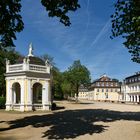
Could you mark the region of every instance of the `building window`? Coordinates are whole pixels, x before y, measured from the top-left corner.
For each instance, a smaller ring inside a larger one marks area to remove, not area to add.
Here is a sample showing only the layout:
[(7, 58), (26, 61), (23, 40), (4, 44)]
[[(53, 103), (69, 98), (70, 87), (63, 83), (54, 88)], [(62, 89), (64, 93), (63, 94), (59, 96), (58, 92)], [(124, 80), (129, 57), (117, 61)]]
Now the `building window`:
[(98, 83), (97, 81), (96, 86), (99, 86), (99, 82)]
[(97, 89), (97, 92), (99, 92), (99, 89)]
[(106, 92), (108, 92), (108, 89), (106, 89)]
[(102, 92), (104, 92), (104, 89), (102, 89)]
[(106, 82), (106, 86), (109, 86), (108, 82)]
[(106, 98), (108, 98), (108, 93), (105, 93)]
[(102, 83), (102, 86), (104, 86), (104, 83)]
[(113, 86), (113, 83), (110, 83), (110, 86)]

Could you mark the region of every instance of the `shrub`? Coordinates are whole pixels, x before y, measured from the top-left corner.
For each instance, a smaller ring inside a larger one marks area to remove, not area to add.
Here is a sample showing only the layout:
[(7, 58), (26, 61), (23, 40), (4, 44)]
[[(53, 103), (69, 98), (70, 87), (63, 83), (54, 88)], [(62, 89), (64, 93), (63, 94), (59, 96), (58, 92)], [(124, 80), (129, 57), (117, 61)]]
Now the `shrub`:
[(0, 109), (4, 109), (5, 108), (6, 98), (4, 97), (0, 97)]
[(52, 103), (51, 110), (55, 110), (56, 108), (56, 103)]

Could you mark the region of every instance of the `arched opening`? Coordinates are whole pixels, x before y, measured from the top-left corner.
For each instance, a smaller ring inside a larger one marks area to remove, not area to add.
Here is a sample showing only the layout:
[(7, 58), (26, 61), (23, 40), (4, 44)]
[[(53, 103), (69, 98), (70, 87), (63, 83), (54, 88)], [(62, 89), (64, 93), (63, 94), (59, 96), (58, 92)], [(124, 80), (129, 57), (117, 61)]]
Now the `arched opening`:
[(16, 82), (16, 84), (15, 82), (12, 86), (12, 102), (15, 104), (20, 104), (21, 98), (21, 91), (20, 84)]
[(33, 104), (42, 104), (42, 85), (39, 83), (35, 83), (33, 86)]

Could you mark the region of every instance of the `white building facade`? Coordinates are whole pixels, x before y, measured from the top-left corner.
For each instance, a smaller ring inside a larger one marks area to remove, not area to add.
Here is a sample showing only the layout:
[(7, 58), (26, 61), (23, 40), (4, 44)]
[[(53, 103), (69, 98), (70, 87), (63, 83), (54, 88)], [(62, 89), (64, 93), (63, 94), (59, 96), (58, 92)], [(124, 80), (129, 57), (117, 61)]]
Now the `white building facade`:
[(94, 96), (93, 95), (93, 100), (98, 101), (102, 101), (117, 102), (121, 100), (122, 96), (120, 90), (121, 92), (121, 87), (120, 82), (116, 79), (109, 78), (108, 76), (104, 75), (102, 76), (98, 79), (94, 81), (91, 85), (90, 90), (90, 92), (92, 92)]
[(127, 102), (136, 103), (140, 103), (140, 72), (138, 72), (133, 75), (125, 78), (121, 88), (122, 90), (123, 96), (123, 100)]
[(51, 91), (51, 75), (50, 70), (51, 72), (51, 66), (48, 61), (44, 62), (43, 60), (39, 58), (34, 56), (33, 53), (32, 44), (30, 44), (28, 57), (20, 58), (18, 59), (15, 64), (10, 64), (9, 60), (6, 61), (6, 75), (5, 73), (6, 79), (6, 109), (7, 111), (12, 110), (24, 111), (41, 110), (49, 110), (51, 107), (52, 102)]
[(91, 85), (87, 88), (82, 85), (79, 89), (79, 93), (78, 98), (80, 99), (84, 99), (98, 101), (106, 101), (115, 102), (122, 101), (121, 86), (120, 82), (116, 79), (112, 79), (105, 75), (102, 76), (98, 79), (94, 81), (93, 80), (93, 84), (92, 82)]

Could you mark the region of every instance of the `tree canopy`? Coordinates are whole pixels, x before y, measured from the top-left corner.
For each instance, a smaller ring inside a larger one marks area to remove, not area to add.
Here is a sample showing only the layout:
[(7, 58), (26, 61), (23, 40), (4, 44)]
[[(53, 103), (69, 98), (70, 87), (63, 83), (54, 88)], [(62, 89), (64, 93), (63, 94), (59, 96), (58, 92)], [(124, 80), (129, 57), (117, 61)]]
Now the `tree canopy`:
[(78, 92), (80, 91), (78, 91), (81, 84), (86, 85), (88, 85), (89, 84), (91, 79), (90, 78), (90, 73), (88, 69), (83, 65), (81, 64), (80, 60), (77, 60), (73, 62), (72, 66), (69, 67), (67, 73), (68, 77), (68, 81), (71, 83), (72, 87), (73, 91), (74, 89), (74, 93), (76, 93), (77, 98), (78, 96)]
[(129, 51), (131, 53), (132, 59), (135, 62), (140, 63), (140, 0), (117, 0), (116, 4), (114, 5), (115, 7), (115, 13), (111, 16), (112, 20), (112, 37), (116, 37), (121, 36), (125, 39), (125, 42), (123, 43), (125, 46)]
[[(16, 34), (17, 32), (21, 32), (24, 28), (24, 23), (22, 19), (21, 12), (20, 14), (22, 5), (21, 4), (21, 0), (0, 0), (0, 41), (2, 42), (2, 46), (1, 44), (0, 49), (6, 49), (6, 47), (13, 47), (15, 46), (13, 40), (16, 40)], [(42, 7), (43, 6), (44, 6), (47, 12), (49, 17), (58, 17), (61, 23), (62, 23), (66, 26), (68, 26), (71, 24), (69, 16), (67, 15), (69, 11), (76, 11), (81, 6), (78, 4), (78, 0), (41, 0)]]

